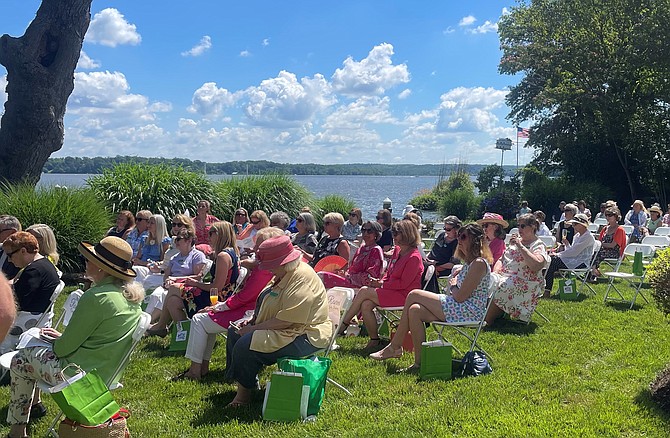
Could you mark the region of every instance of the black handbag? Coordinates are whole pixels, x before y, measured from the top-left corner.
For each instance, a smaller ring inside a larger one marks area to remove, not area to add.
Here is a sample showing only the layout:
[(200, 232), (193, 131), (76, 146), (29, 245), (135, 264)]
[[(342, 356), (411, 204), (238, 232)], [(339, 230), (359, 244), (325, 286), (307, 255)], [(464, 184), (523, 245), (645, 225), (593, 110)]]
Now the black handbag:
[(493, 371), (485, 355), (482, 351), (469, 351), (464, 355), (457, 373), (457, 377), (476, 376), (489, 374)]

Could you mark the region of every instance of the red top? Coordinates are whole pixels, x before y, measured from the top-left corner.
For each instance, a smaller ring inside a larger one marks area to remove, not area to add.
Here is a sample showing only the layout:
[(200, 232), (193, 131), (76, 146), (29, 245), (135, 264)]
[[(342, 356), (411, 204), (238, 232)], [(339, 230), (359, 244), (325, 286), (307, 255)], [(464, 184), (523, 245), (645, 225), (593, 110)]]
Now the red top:
[(196, 232), (196, 245), (203, 244), (209, 244), (209, 235), (208, 235), (211, 224), (219, 221), (219, 219), (212, 215), (207, 214), (206, 221), (204, 225), (199, 222), (196, 216), (193, 220)]
[[(619, 246), (620, 257), (622, 255), (626, 246), (627, 238), (626, 234), (624, 230), (621, 226), (618, 226), (615, 232), (614, 231), (613, 241), (617, 243)], [(601, 231), (599, 235), (599, 241), (603, 241), (604, 237), (608, 230), (610, 225), (606, 225)]]
[(384, 287), (376, 289), (379, 301), (382, 307), (396, 307), (403, 306), (406, 298), (411, 290), (421, 288), (421, 280), (424, 269), (421, 255), (416, 247), (408, 254), (400, 256), (400, 246), (395, 246), (393, 255), (382, 280)]

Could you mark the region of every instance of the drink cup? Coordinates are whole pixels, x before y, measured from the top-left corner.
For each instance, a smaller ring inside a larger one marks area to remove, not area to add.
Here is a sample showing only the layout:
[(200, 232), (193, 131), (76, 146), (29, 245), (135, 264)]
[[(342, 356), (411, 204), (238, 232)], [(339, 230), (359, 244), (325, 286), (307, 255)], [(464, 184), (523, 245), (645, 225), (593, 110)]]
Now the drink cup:
[(212, 306), (216, 305), (218, 302), (218, 289), (216, 288), (211, 288), (210, 291), (210, 302)]

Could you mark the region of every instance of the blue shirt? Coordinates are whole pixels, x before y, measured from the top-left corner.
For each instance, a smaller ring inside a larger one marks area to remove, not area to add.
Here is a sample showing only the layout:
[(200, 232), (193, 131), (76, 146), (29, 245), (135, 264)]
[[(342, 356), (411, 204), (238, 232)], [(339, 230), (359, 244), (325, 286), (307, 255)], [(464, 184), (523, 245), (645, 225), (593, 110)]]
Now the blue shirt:
[(133, 228), (127, 236), (126, 240), (130, 245), (133, 251), (133, 257), (136, 257), (139, 249), (141, 245), (143, 239), (148, 235), (148, 231), (146, 230), (140, 234), (136, 228)]
[[(142, 238), (141, 243), (141, 260), (146, 262), (150, 259), (153, 261), (158, 261), (162, 259), (161, 254), (162, 254), (162, 250), (159, 243), (155, 242), (152, 244), (150, 243), (148, 234)], [(163, 239), (162, 244), (169, 244), (171, 241), (171, 237), (167, 236)]]

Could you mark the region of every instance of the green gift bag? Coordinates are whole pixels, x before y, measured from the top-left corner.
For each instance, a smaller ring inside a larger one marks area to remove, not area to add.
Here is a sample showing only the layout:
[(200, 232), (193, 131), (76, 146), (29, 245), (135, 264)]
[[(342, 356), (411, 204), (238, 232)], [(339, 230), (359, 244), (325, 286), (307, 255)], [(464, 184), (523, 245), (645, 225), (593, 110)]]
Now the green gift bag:
[(262, 415), (264, 420), (289, 422), (303, 419), (307, 417), (307, 409), (310, 390), (309, 386), (303, 384), (303, 376), (299, 373), (294, 373), (278, 371), (272, 374), (271, 379), (266, 386), (265, 396), (262, 409)]
[(171, 328), (170, 339), (169, 351), (178, 352), (182, 352), (186, 351), (190, 329), (191, 320), (182, 320), (174, 323)]
[(307, 415), (314, 415), (318, 414), (323, 400), (328, 371), (332, 362), (331, 359), (323, 357), (316, 357), (305, 359), (298, 359), (280, 358), (277, 363), (280, 370), (287, 372), (300, 373), (303, 377), (303, 384), (309, 386), (309, 400), (307, 410)]
[(643, 256), (642, 252), (638, 251), (635, 251), (634, 255), (634, 259), (632, 269), (632, 273), (637, 276), (642, 276), (644, 272), (643, 263)]
[(421, 345), (421, 360), (419, 374), (421, 380), (434, 379), (452, 379), (452, 362), (453, 346), (448, 342), (441, 340), (434, 340), (436, 341), (424, 342)]
[[(121, 409), (113, 398), (106, 385), (95, 369), (88, 372), (83, 371), (80, 367), (74, 364), (69, 364), (60, 372), (65, 380), (61, 383), (48, 390), (66, 417), (78, 423), (88, 426), (98, 425), (105, 422)], [(70, 367), (76, 368), (79, 373), (67, 379), (63, 373)]]
[(576, 287), (576, 283), (575, 278), (571, 276), (567, 278), (563, 278), (559, 279), (558, 287), (559, 295), (560, 300), (576, 300), (578, 297), (578, 293)]

